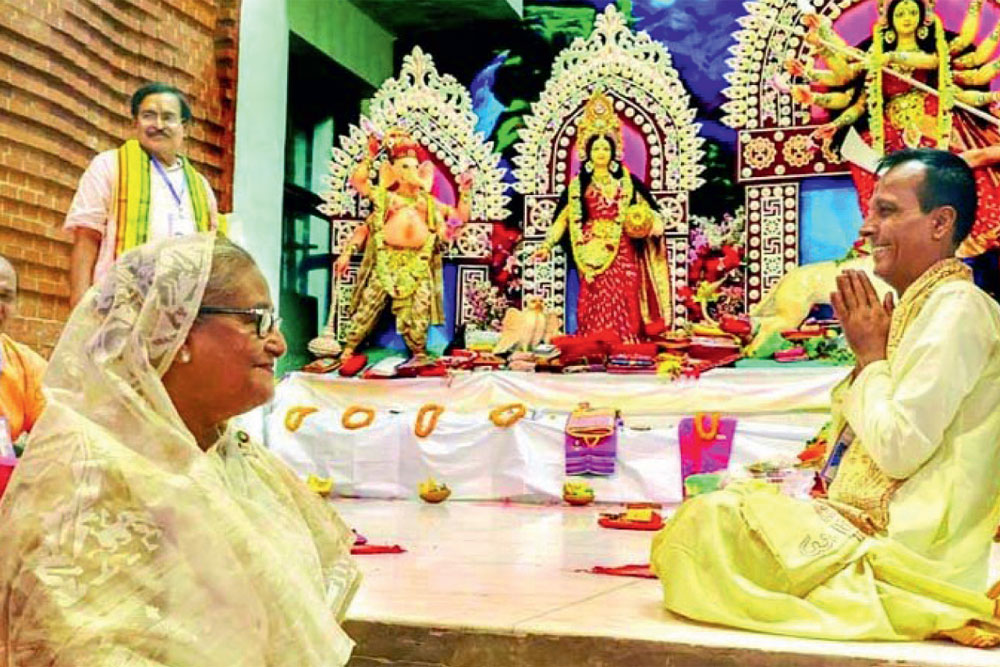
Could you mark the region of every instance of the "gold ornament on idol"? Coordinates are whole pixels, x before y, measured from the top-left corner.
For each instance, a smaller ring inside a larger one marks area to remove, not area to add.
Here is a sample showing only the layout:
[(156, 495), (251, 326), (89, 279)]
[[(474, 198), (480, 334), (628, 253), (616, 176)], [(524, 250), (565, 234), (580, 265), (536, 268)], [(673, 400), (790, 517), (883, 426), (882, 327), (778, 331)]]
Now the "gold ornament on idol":
[(621, 123), (614, 109), (613, 99), (602, 91), (596, 91), (584, 107), (583, 113), (577, 124), (576, 146), (578, 155), (581, 161), (588, 160), (587, 149), (588, 143), (595, 137), (603, 137), (611, 141), (619, 152), (622, 150), (623, 140)]

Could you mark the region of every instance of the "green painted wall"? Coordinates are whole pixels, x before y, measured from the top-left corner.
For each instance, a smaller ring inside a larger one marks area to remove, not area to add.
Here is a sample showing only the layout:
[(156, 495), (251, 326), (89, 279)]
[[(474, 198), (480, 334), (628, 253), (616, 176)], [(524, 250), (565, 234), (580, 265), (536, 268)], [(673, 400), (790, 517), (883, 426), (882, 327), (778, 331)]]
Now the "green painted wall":
[(346, 0), (287, 0), (287, 6), (290, 29), (362, 79), (376, 88), (387, 78), (393, 76), (393, 46), (395, 37)]
[[(330, 149), (334, 140), (334, 123), (332, 118), (315, 125), (313, 138), (311, 180), (309, 187), (313, 192), (322, 193), (328, 186), (324, 183), (329, 171)], [(330, 276), (327, 272), (315, 270), (309, 272), (307, 293), (319, 300), (318, 320), (320, 328), (324, 327), (329, 310), (330, 286)], [(331, 225), (325, 220), (313, 217), (310, 221), (311, 231), (310, 240), (319, 247), (314, 252), (320, 253), (329, 251), (331, 239)]]

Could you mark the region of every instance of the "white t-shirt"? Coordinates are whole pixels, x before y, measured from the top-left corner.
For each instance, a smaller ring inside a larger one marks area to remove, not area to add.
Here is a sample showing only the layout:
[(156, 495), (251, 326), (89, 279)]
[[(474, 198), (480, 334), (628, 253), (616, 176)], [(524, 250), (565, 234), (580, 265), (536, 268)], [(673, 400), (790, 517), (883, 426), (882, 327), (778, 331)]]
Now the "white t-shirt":
[[(82, 176), (65, 221), (64, 229), (71, 231), (76, 228), (91, 228), (103, 236), (94, 269), (93, 281), (97, 282), (110, 268), (115, 259), (116, 222), (113, 218), (112, 195), (114, 183), (118, 176), (117, 149), (101, 152), (94, 158)], [(170, 167), (164, 167), (164, 172), (182, 201), (178, 203), (159, 170), (151, 166), (149, 227), (149, 241), (197, 232), (190, 195), (186, 186), (182, 164), (178, 158)], [(217, 204), (214, 193), (204, 176), (200, 175), (207, 194), (212, 228), (216, 228), (218, 223)]]

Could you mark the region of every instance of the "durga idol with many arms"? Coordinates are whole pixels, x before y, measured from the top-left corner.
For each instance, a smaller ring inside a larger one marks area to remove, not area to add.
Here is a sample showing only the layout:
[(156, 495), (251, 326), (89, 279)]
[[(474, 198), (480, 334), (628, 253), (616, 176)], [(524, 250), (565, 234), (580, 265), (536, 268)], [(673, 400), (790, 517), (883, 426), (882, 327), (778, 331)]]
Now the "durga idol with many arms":
[[(342, 358), (349, 358), (375, 326), (387, 302), (391, 300), (397, 328), (416, 361), (426, 361), (426, 346), (429, 326), (444, 323), (442, 253), (444, 244), (454, 238), (470, 214), (468, 196), (472, 184), (471, 175), (466, 173), (458, 178), (459, 202), (455, 208), (438, 200), (431, 192), (434, 176), (434, 164), (428, 160), (422, 147), (404, 130), (395, 128), (387, 132), (381, 144), (375, 136), (369, 137), (369, 154), (354, 170), (349, 183), (363, 196), (372, 200), (373, 212), (355, 231), (333, 267), (338, 278), (347, 272), (351, 253), (364, 245), (365, 251), (351, 302), (351, 317)], [(376, 185), (369, 183), (373, 160), (384, 149), (389, 157), (381, 166)]]
[(577, 317), (577, 335), (587, 335), (610, 330), (617, 333), (623, 342), (635, 342), (663, 332), (672, 322), (670, 280), (665, 247), (661, 238), (664, 226), (656, 204), (645, 186), (620, 161), (624, 137), (611, 97), (599, 91), (587, 103), (577, 127), (576, 149), (581, 162), (580, 173), (570, 181), (557, 206), (555, 220), (543, 244), (534, 254), (535, 260), (545, 260), (568, 228), (572, 255), (580, 277)]
[[(791, 59), (785, 63), (789, 72), (812, 83), (792, 87), (791, 93), (796, 102), (827, 108), (835, 117), (813, 134), (829, 149), (832, 140), (840, 140), (851, 126), (855, 126), (862, 138), (878, 156), (907, 147), (934, 147), (959, 153), (974, 167), (980, 204), (975, 227), (957, 254), (971, 257), (1000, 245), (1000, 172), (990, 165), (1000, 153), (1000, 133), (988, 113), (978, 117), (969, 110), (981, 107), (995, 112), (1000, 93), (988, 90), (990, 81), (1000, 73), (1000, 58), (989, 60), (1000, 39), (1000, 24), (976, 47), (972, 43), (979, 30), (983, 0), (971, 0), (957, 35), (947, 32), (929, 0), (878, 0), (879, 19), (874, 23), (870, 45), (864, 51), (850, 46), (837, 34), (826, 19), (809, 13), (803, 19), (809, 29), (805, 38), (830, 69), (821, 69)], [(852, 164), (851, 169), (864, 216), (875, 185), (876, 176)], [(924, 90), (899, 75), (925, 85)], [(825, 88), (825, 92), (815, 91), (815, 85)]]

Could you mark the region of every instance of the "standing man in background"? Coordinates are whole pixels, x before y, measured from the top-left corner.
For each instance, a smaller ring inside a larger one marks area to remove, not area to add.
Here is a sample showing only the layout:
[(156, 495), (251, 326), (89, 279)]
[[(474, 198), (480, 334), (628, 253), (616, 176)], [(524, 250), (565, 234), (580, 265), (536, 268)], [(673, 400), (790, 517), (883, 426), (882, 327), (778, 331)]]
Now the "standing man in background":
[(219, 222), (216, 199), (207, 180), (180, 154), (187, 124), (192, 116), (189, 104), (180, 89), (164, 83), (150, 83), (139, 88), (131, 97), (131, 111), (137, 135), (117, 149), (106, 151), (95, 157), (82, 176), (64, 225), (74, 236), (70, 265), (70, 305), (75, 306), (89, 286), (106, 273), (119, 255), (129, 249), (155, 239), (181, 235), (218, 228)]

